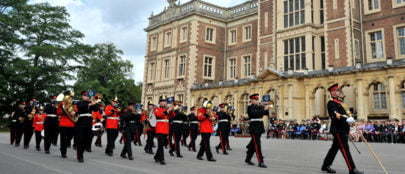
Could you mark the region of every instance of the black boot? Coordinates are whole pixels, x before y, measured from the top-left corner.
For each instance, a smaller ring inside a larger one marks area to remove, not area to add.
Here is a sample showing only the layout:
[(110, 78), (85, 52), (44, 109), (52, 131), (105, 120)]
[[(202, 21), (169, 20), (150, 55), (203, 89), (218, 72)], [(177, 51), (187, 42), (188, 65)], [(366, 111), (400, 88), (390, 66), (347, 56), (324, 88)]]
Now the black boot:
[(135, 159), (131, 156), (129, 156), (128, 158), (129, 160), (133, 160)]
[(217, 161), (213, 158), (209, 158), (211, 159), (206, 159), (211, 162), (215, 162)]
[(255, 165), (254, 163), (249, 160), (247, 160), (246, 158), (245, 163), (252, 166)]
[(357, 170), (358, 169), (353, 169), (353, 170), (348, 173), (351, 174), (362, 174), (364, 173)]
[(322, 167), (322, 169), (321, 170), (327, 173), (335, 173), (337, 172), (333, 169), (329, 167)]
[(258, 167), (263, 168), (267, 168), (267, 166), (262, 162), (261, 161), (258, 165)]

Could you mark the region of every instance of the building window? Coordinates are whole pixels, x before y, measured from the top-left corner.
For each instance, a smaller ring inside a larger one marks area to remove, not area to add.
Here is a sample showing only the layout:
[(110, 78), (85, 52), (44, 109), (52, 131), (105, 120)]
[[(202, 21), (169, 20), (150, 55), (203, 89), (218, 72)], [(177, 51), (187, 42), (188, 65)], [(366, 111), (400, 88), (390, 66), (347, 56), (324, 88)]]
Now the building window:
[(405, 0), (392, 0), (394, 1), (393, 6), (393, 8), (396, 8), (405, 6)]
[(215, 38), (214, 28), (207, 27), (206, 30), (205, 40), (209, 42), (214, 42)]
[(230, 31), (230, 37), (229, 35), (230, 41), (229, 39), (230, 44), (235, 44), (237, 41), (237, 31), (238, 30), (234, 29)]
[(164, 44), (165, 42), (165, 47), (167, 47), (171, 46), (172, 42), (172, 32), (170, 31), (165, 33), (165, 39), (164, 37), (165, 41)]
[(178, 93), (177, 98), (176, 100), (182, 102), (184, 105), (184, 94), (179, 94)]
[(371, 55), (372, 59), (375, 59), (384, 58), (384, 53), (383, 36), (383, 32), (381, 31), (375, 31), (377, 32), (373, 32), (369, 33), (370, 43)]
[(339, 59), (340, 57), (340, 43), (339, 39), (335, 39), (334, 42), (334, 44), (335, 48), (334, 46), (335, 59)]
[(244, 77), (248, 77), (251, 76), (251, 56), (244, 56), (243, 59), (243, 75)]
[(157, 50), (158, 40), (157, 41), (157, 37), (155, 34), (153, 37), (152, 35), (151, 42), (151, 51), (153, 51)]
[(228, 62), (229, 70), (229, 79), (235, 79), (236, 77), (236, 59), (234, 58), (230, 59), (229, 60), (229, 64)]
[(164, 60), (164, 78), (167, 79), (169, 78), (170, 74), (170, 61), (171, 60), (168, 59)]
[(209, 56), (205, 56), (204, 59), (204, 77), (209, 78), (213, 78), (213, 70), (214, 58)]
[(302, 37), (294, 38), (292, 39), (284, 40), (284, 69), (285, 71), (292, 70), (305, 70), (306, 68), (306, 58), (305, 51), (306, 47), (305, 42), (305, 38), (304, 36)]
[(399, 27), (401, 28), (397, 28), (397, 30), (398, 36), (397, 34), (398, 39), (398, 43), (399, 43), (398, 47), (399, 51), (399, 55), (402, 57), (403, 56), (405, 56), (405, 27)]
[(156, 64), (154, 63), (150, 63), (149, 72), (149, 76), (148, 74), (149, 80), (150, 82), (155, 80)]
[(269, 24), (268, 17), (269, 13), (267, 12), (265, 12), (264, 15), (264, 26), (267, 31), (268, 29)]
[(252, 26), (250, 25), (246, 26), (245, 25), (243, 32), (244, 30), (244, 41), (251, 41), (252, 37)]
[(306, 23), (305, 22), (305, 7), (304, 0), (284, 0), (284, 27), (286, 28), (302, 24)]
[(374, 109), (378, 110), (385, 109), (387, 108), (386, 93), (385, 86), (381, 83), (375, 83), (377, 84), (373, 84), (372, 87), (373, 93), (372, 91), (374, 103)]
[(326, 52), (325, 41), (325, 37), (323, 36), (320, 37), (321, 43), (321, 69), (324, 70), (326, 69)]
[(360, 60), (361, 58), (361, 54), (360, 41), (357, 39), (355, 39), (354, 42), (354, 50), (355, 48), (354, 53), (355, 60)]
[(320, 24), (324, 24), (324, 0), (320, 0)]
[(184, 77), (186, 69), (186, 57), (187, 56), (183, 55), (181, 56), (180, 56), (179, 60), (179, 64), (178, 68), (179, 66), (178, 72), (178, 76), (180, 77)]
[(180, 41), (183, 42), (187, 41), (188, 37), (188, 27), (186, 26), (184, 26), (182, 27), (180, 33), (181, 31), (180, 36)]
[(240, 113), (241, 113), (245, 115), (247, 115), (247, 108), (249, 104), (249, 95), (247, 94), (243, 94), (245, 95), (242, 95), (240, 103), (240, 110), (241, 108)]
[(337, 0), (332, 0), (333, 9), (335, 9), (333, 10), (337, 9)]
[(371, 11), (380, 9), (380, 0), (368, 0), (368, 7), (369, 11)]

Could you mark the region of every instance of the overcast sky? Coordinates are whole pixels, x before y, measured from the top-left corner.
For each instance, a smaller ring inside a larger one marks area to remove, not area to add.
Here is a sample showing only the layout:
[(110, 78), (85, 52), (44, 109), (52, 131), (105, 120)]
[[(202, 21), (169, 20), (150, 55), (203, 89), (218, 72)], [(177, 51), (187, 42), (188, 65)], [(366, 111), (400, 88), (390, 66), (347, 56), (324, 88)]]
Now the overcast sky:
[[(71, 25), (86, 35), (84, 42), (90, 44), (106, 42), (112, 42), (124, 51), (124, 58), (131, 60), (133, 62), (134, 66), (133, 78), (138, 82), (143, 81), (143, 77), (144, 59), (146, 47), (146, 34), (143, 29), (147, 27), (148, 23), (148, 18), (153, 11), (156, 14), (162, 11), (165, 6), (167, 6), (167, 0), (30, 0), (33, 2), (48, 2), (53, 5), (64, 6), (67, 8), (71, 16)], [(204, 1), (227, 7), (232, 6), (246, 1), (248, 0), (204, 0)], [(180, 0), (181, 3), (187, 2), (191, 0)]]

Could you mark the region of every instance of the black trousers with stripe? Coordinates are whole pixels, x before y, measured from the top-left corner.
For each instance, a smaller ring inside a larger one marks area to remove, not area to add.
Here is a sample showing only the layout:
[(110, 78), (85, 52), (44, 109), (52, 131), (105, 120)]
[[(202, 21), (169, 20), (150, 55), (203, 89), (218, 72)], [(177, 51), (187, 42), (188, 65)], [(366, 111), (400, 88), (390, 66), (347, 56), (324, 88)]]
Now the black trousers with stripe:
[(262, 163), (263, 161), (263, 157), (261, 149), (261, 133), (251, 133), (251, 139), (248, 145), (247, 146), (247, 152), (246, 161), (250, 161), (254, 154), (255, 152), (256, 154), (256, 156), (259, 163)]
[(334, 136), (333, 143), (327, 154), (327, 155), (324, 160), (323, 167), (327, 167), (331, 166), (333, 162), (338, 151), (340, 150), (344, 158), (349, 170), (350, 171), (354, 170), (356, 167), (353, 161), (350, 151), (348, 143), (348, 134), (340, 133), (334, 133), (333, 136)]

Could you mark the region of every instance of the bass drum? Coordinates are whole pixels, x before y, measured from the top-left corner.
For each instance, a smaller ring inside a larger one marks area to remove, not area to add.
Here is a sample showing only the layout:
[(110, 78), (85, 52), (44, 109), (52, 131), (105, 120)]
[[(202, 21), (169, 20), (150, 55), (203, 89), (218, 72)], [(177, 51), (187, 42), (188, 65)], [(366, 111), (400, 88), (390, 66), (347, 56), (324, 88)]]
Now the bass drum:
[(45, 137), (45, 131), (43, 129), (41, 132), (41, 136), (44, 137)]
[(149, 122), (151, 126), (152, 127), (156, 127), (156, 121), (157, 123), (156, 118), (156, 117), (153, 113), (149, 115)]

